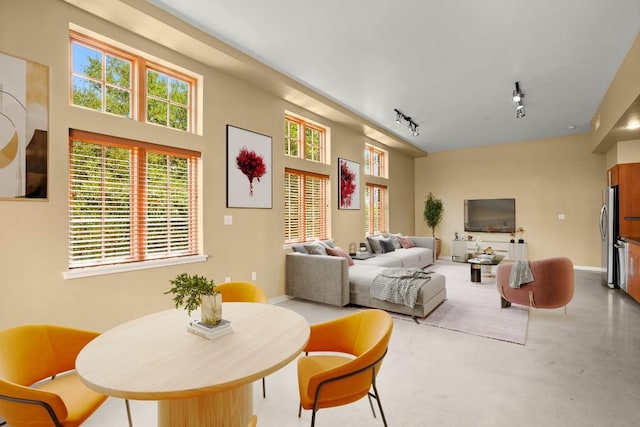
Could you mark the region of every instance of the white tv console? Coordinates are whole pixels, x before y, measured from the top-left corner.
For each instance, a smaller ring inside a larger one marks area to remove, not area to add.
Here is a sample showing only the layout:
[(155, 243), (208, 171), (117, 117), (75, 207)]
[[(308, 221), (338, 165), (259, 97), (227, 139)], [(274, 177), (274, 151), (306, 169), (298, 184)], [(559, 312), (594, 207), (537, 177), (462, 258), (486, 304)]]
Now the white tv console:
[[(528, 260), (528, 250), (527, 243), (516, 243), (496, 241), (490, 241), (482, 240), (481, 249), (485, 249), (490, 246), (497, 254), (505, 256), (505, 259), (512, 260)], [(463, 258), (467, 252), (474, 252), (476, 248), (475, 244), (475, 240), (452, 240), (452, 259), (456, 259), (458, 257)]]

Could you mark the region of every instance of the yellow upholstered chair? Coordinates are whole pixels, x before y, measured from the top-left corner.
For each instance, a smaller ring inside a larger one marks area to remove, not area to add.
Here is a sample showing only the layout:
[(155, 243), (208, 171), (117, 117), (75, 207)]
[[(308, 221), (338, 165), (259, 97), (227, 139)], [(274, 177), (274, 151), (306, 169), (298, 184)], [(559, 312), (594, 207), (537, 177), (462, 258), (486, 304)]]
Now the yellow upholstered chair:
[(257, 286), (251, 283), (238, 281), (236, 282), (228, 282), (222, 283), (216, 286), (216, 290), (222, 294), (222, 302), (245, 302), (268, 303), (268, 300), (262, 290)]
[[(319, 409), (349, 404), (367, 396), (374, 416), (376, 416), (371, 397), (376, 399), (385, 427), (387, 424), (376, 385), (376, 378), (387, 350), (393, 326), (392, 318), (387, 312), (376, 309), (368, 309), (340, 318), (311, 326), (309, 342), (304, 350), (308, 356), (298, 358), (298, 378), (300, 399), (299, 418), (302, 408), (313, 411), (311, 425), (314, 426), (316, 413)], [(330, 354), (308, 355), (310, 352), (327, 352), (343, 354)]]
[[(78, 354), (84, 346), (96, 337), (98, 333), (71, 328), (49, 325), (23, 325), (0, 330), (0, 418), (4, 419), (10, 427), (42, 427), (46, 426), (67, 427), (80, 426), (108, 397), (86, 387), (75, 372), (75, 361)], [(130, 426), (131, 422), (128, 402), (126, 402)]]
[(250, 419), (247, 427), (256, 427), (257, 425), (257, 416), (255, 415), (253, 415)]
[[(268, 303), (266, 296), (262, 290), (257, 286), (248, 282), (241, 282), (238, 281), (234, 282), (227, 282), (217, 285), (215, 289), (222, 294), (222, 302), (245, 302)], [(266, 388), (265, 379), (263, 376), (262, 380), (263, 398), (266, 398)]]

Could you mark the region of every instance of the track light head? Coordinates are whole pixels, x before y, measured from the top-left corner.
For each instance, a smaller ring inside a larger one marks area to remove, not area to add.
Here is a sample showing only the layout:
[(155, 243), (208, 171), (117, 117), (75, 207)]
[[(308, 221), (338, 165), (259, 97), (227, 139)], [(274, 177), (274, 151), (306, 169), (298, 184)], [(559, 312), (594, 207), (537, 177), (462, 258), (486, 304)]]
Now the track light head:
[(519, 82), (515, 82), (515, 88), (512, 95), (512, 98), (514, 102), (520, 102), (524, 96), (524, 94), (520, 91)]
[(395, 109), (394, 110), (396, 113), (396, 123), (401, 124), (402, 120), (404, 117), (404, 116), (399, 110)]
[(520, 89), (519, 82), (515, 82), (515, 88), (512, 94), (512, 99), (515, 104), (516, 112), (516, 118), (520, 118), (525, 117), (525, 112), (523, 103), (524, 93)]

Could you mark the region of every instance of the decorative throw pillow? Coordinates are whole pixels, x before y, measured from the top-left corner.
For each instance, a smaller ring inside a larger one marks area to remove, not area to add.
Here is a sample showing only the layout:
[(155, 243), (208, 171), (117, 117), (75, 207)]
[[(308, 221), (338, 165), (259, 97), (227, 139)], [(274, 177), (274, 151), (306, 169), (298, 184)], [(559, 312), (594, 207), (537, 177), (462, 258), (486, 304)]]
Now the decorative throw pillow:
[(333, 248), (327, 248), (326, 251), (328, 255), (342, 257), (346, 259), (347, 259), (348, 265), (350, 266), (354, 265), (354, 262), (352, 258), (347, 254), (345, 250), (339, 247), (335, 247)]
[(400, 242), (403, 248), (408, 248), (415, 247), (415, 246), (414, 242), (408, 237), (402, 236), (400, 237), (399, 238)]
[(315, 240), (314, 243), (324, 247), (325, 248), (334, 248), (333, 242), (330, 240)]
[(308, 253), (304, 247), (303, 245), (296, 245), (292, 246), (293, 251), (299, 253), (307, 254)]
[(396, 233), (398, 234), (389, 234), (389, 236), (393, 244), (395, 249), (399, 249), (403, 247), (402, 246), (399, 239), (402, 235), (401, 233)]
[(380, 241), (383, 251), (383, 253), (391, 252), (395, 251), (395, 248), (391, 239), (381, 239)]
[(367, 242), (368, 242), (371, 249), (375, 254), (379, 254), (383, 253), (382, 247), (380, 242), (381, 238), (371, 237), (367, 237)]
[(307, 245), (303, 245), (308, 254), (315, 255), (327, 255), (326, 248), (318, 244), (311, 244)]

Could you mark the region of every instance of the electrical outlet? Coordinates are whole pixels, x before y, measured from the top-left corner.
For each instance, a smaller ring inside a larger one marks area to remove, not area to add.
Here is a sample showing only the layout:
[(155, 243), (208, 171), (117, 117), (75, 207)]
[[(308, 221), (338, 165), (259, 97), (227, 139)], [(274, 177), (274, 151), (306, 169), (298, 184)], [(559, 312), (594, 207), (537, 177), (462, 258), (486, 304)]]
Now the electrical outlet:
[(559, 214), (558, 216), (558, 220), (565, 220), (566, 218), (565, 214)]
[(228, 277), (225, 277), (225, 282), (229, 282), (231, 281), (231, 277), (230, 276), (226, 276)]
[(233, 223), (233, 219), (231, 215), (224, 215), (224, 225), (232, 225)]
[(252, 272), (251, 277), (253, 278), (250, 280), (254, 281), (257, 280), (257, 274), (256, 272)]

